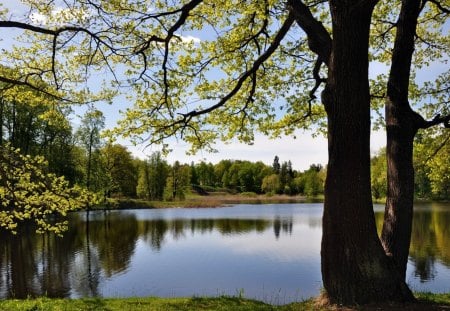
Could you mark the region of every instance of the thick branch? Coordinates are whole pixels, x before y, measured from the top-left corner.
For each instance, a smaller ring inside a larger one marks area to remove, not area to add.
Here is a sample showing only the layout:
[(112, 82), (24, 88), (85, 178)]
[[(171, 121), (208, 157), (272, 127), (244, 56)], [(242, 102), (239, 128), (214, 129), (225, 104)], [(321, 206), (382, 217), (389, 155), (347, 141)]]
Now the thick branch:
[(53, 30), (24, 23), (15, 21), (0, 21), (0, 28), (15, 28), (33, 31), (33, 32), (51, 35), (56, 35), (55, 30)]
[(10, 85), (23, 86), (27, 87), (31, 89), (39, 92), (49, 96), (55, 99), (70, 102), (73, 102), (60, 96), (54, 94), (42, 88), (40, 88), (27, 81), (23, 81), (9, 78), (4, 76), (0, 76), (0, 82), (3, 82)]
[(421, 7), (421, 0), (412, 0), (410, 1), (403, 1), (400, 14), (397, 23), (397, 31), (394, 46), (392, 60), (387, 89), (387, 96), (396, 102), (408, 104), (407, 98), (410, 79), (410, 75), (416, 30)]
[(331, 54), (332, 42), (330, 35), (321, 22), (318, 21), (312, 14), (309, 8), (300, 0), (288, 0), (288, 6), (289, 10), (294, 16), (297, 23), (305, 32), (308, 38), (308, 44), (310, 49), (319, 56), (319, 60), (329, 66), (329, 59)]
[(308, 113), (303, 117), (305, 118), (311, 115), (311, 109), (312, 103), (316, 98), (315, 93), (321, 84), (326, 80), (321, 78), (319, 74), (321, 66), (324, 62), (328, 67), (332, 46), (332, 40), (330, 35), (321, 22), (314, 18), (308, 6), (307, 6), (300, 0), (288, 0), (288, 7), (290, 11), (294, 16), (297, 23), (303, 30), (306, 34), (308, 39), (308, 45), (311, 51), (318, 55), (313, 71), (313, 76), (315, 80), (315, 84), (309, 93), (310, 98), (308, 102)]
[(443, 124), (445, 128), (450, 128), (450, 114), (445, 116), (440, 116), (442, 115), (438, 114), (433, 119), (428, 121), (422, 118), (421, 119), (418, 123), (417, 121), (417, 128), (425, 129), (436, 125)]

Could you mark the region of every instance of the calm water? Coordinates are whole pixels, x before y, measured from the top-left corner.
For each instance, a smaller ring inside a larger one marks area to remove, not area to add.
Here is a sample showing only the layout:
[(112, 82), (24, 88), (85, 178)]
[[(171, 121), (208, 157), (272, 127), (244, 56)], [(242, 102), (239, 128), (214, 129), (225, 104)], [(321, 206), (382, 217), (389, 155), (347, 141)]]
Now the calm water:
[[(135, 210), (91, 213), (89, 224), (84, 213), (72, 215), (70, 229), (62, 239), (51, 235), (36, 235), (30, 230), (14, 237), (5, 234), (0, 240), (0, 298), (43, 295), (62, 297), (106, 296), (111, 297), (138, 296), (150, 296), (237, 295), (263, 300), (272, 303), (286, 303), (319, 294), (321, 286), (320, 263), (320, 249), (322, 204), (269, 204), (265, 205), (238, 205), (230, 207), (213, 209), (187, 209)], [(450, 292), (450, 204), (437, 204), (416, 206), (413, 235), (407, 277), (411, 288), (419, 291)], [(381, 206), (376, 206), (377, 223), (381, 224), (383, 216)]]

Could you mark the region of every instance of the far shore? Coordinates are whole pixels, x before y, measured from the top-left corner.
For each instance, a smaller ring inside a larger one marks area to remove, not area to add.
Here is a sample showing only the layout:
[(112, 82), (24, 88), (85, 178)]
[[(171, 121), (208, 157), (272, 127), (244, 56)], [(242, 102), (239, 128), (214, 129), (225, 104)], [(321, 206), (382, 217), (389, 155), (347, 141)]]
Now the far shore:
[[(251, 193), (242, 193), (232, 194), (224, 192), (210, 192), (206, 195), (188, 194), (184, 200), (166, 201), (151, 201), (143, 199), (129, 198), (115, 198), (109, 199), (104, 203), (95, 206), (90, 210), (148, 209), (169, 208), (215, 208), (228, 206), (236, 204), (273, 204), (296, 203), (323, 203), (324, 199), (323, 195), (312, 197), (297, 195), (293, 196), (282, 194), (276, 194), (272, 195)], [(433, 200), (417, 199), (415, 203), (424, 203), (435, 202)], [(385, 199), (374, 199), (373, 204), (385, 204)]]
[(109, 199), (105, 204), (101, 204), (92, 209), (97, 210), (134, 209), (176, 208), (211, 208), (222, 207), (237, 204), (256, 204), (287, 203), (318, 203), (323, 202), (323, 196), (314, 197), (281, 195), (270, 195), (250, 193), (246, 193), (234, 194), (213, 192), (206, 195), (189, 194), (184, 200), (170, 201), (150, 201), (141, 199), (125, 198), (119, 198)]

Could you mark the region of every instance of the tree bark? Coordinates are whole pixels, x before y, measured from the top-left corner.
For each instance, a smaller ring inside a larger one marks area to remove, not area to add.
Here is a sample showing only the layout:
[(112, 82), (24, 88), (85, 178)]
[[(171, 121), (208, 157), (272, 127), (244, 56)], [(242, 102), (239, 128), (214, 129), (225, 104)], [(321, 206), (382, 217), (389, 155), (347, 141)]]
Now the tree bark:
[(413, 214), (414, 182), (413, 153), (413, 143), (414, 137), (423, 118), (412, 110), (408, 101), (408, 91), (416, 27), (421, 5), (421, 0), (403, 0), (400, 14), (397, 23), (397, 29), (389, 78), (387, 88), (387, 95), (385, 111), (387, 138), (386, 154), (387, 158), (387, 179), (388, 185), (384, 221), (381, 238), (385, 251), (394, 261), (402, 278), (405, 280), (411, 235)]
[(371, 15), (376, 1), (367, 0), (356, 3), (352, 1), (330, 1), (333, 25), (333, 40), (331, 56), (329, 62), (328, 80), (322, 98), (328, 117), (328, 142), (329, 158), (325, 188), (325, 197), (323, 221), (322, 256), (322, 276), (325, 289), (329, 300), (334, 303), (351, 304), (361, 304), (377, 301), (404, 301), (413, 299), (413, 295), (399, 274), (394, 264), (385, 253), (377, 234), (371, 197), (370, 176), (370, 101), (368, 77), (368, 43)]

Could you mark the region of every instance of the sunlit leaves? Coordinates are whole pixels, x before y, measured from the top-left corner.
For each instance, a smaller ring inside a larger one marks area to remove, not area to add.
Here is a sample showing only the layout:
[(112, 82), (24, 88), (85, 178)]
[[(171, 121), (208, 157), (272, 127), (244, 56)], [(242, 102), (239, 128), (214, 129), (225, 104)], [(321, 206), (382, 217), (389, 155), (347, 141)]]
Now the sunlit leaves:
[[(294, 133), (299, 129), (314, 127), (323, 133), (325, 124), (325, 112), (318, 98), (310, 102), (309, 92), (315, 84), (311, 73), (317, 56), (309, 50), (305, 34), (296, 24), (292, 25), (279, 46), (251, 75), (246, 75), (270, 47), (289, 13), (284, 2), (277, 0), (255, 1), (177, 1), (173, 0), (49, 1), (26, 0), (30, 7), (28, 18), (37, 17), (53, 28), (74, 25), (84, 29), (64, 31), (57, 36), (55, 52), (47, 48), (54, 43), (51, 37), (26, 33), (22, 39), (33, 43), (7, 54), (23, 72), (51, 82), (62, 91), (77, 90), (76, 101), (110, 100), (115, 94), (110, 88), (120, 86), (131, 87), (124, 89), (134, 106), (123, 112), (123, 119), (110, 135), (122, 135), (133, 140), (166, 145), (169, 137), (186, 140), (192, 145), (192, 151), (210, 147), (214, 140), (230, 141), (236, 138), (246, 143), (252, 143), (255, 130), (274, 137)], [(424, 97), (436, 99), (435, 93), (429, 92), (424, 96), (424, 90), (439, 87), (429, 79), (425, 89), (421, 71), (430, 65), (445, 64), (449, 54), (449, 34), (446, 25), (447, 16), (435, 3), (427, 1), (421, 13), (417, 32), (409, 98), (412, 104), (424, 105)], [(378, 116), (374, 122), (376, 129), (382, 125), (385, 90), (401, 1), (384, 1), (377, 2), (372, 20), (369, 59), (381, 69), (371, 75), (372, 82), (373, 108)], [(314, 16), (331, 32), (330, 11), (326, 1), (304, 1)], [(106, 79), (109, 83), (95, 88), (96, 98), (81, 82), (89, 84), (96, 79)], [(326, 80), (326, 70), (321, 70), (319, 75)], [(441, 6), (448, 7), (447, 0)], [(317, 98), (320, 92), (320, 87), (316, 92)]]
[(426, 177), (428, 183), (433, 197), (438, 198), (448, 198), (450, 194), (450, 134), (448, 130), (441, 127), (435, 127), (425, 130), (421, 130), (418, 135), (414, 148), (414, 154), (415, 168), (418, 173), (418, 177), (421, 178)]
[[(236, 138), (245, 143), (253, 143), (254, 130), (279, 137), (282, 126), (291, 134), (295, 129), (308, 127), (314, 120), (323, 120), (324, 112), (319, 101), (314, 101), (310, 112), (307, 93), (312, 88), (311, 73), (315, 58), (308, 50), (305, 40), (298, 42), (299, 29), (294, 26), (283, 41), (282, 46), (242, 83), (238, 91), (234, 93), (239, 81), (269, 47), (286, 17), (287, 12), (279, 1), (230, 1), (225, 2), (203, 2), (195, 8), (178, 33), (182, 40), (172, 39), (170, 44), (152, 43), (146, 51), (146, 71), (134, 85), (136, 94), (134, 107), (127, 110), (114, 133), (145, 140), (151, 143), (163, 143), (169, 136), (180, 138), (192, 144), (192, 151), (210, 147), (211, 142), (217, 139), (228, 141)], [(165, 12), (178, 10), (182, 4), (170, 7), (156, 1), (151, 15), (154, 19)], [(230, 93), (234, 94), (223, 105), (215, 108), (213, 113), (192, 115), (188, 113), (207, 110), (219, 102)], [(175, 17), (164, 16), (164, 25), (171, 25)], [(135, 65), (134, 69), (129, 71), (131, 75), (143, 69)], [(182, 38), (196, 37), (199, 29), (199, 40), (187, 40)], [(158, 29), (154, 34), (163, 38), (164, 32)], [(163, 61), (166, 68), (160, 67)]]
[(65, 218), (68, 212), (84, 207), (87, 203), (95, 201), (91, 194), (77, 186), (70, 187), (68, 182), (63, 178), (47, 172), (47, 164), (43, 157), (34, 157), (22, 155), (19, 150), (6, 145), (0, 145), (0, 199), (1, 203), (0, 210), (0, 228), (16, 233), (17, 226), (24, 222), (35, 222), (37, 232), (43, 232), (50, 231), (60, 235), (68, 227)]

